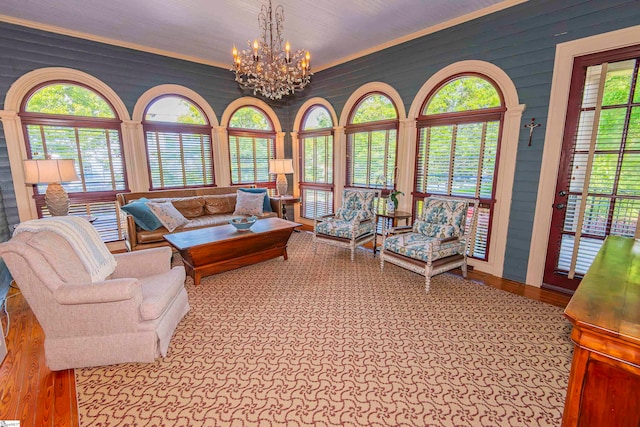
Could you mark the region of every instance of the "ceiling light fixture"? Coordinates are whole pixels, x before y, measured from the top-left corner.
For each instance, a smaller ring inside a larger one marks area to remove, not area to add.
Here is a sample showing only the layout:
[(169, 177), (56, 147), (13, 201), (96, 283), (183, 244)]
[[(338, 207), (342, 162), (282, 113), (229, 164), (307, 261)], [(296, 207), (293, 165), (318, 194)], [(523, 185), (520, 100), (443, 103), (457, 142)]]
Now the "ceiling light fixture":
[(311, 73), (310, 68), (310, 51), (300, 50), (292, 52), (288, 40), (283, 48), (283, 40), (282, 33), (284, 18), (284, 10), (281, 4), (273, 10), (271, 0), (269, 0), (268, 6), (262, 5), (258, 20), (261, 32), (261, 40), (248, 41), (249, 50), (239, 51), (233, 46), (233, 68), (230, 70), (235, 72), (235, 79), (243, 89), (253, 90), (253, 95), (260, 94), (269, 99), (274, 100), (301, 90), (310, 82)]

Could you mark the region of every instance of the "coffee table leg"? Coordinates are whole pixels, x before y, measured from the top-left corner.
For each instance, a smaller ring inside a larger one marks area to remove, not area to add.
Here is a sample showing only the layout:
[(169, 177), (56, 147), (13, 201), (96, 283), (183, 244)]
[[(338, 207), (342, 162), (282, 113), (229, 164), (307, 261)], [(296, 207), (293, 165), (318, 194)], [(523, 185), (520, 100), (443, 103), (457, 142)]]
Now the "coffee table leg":
[(201, 281), (202, 276), (200, 272), (196, 270), (193, 270), (193, 272), (192, 276), (194, 281), (194, 285), (199, 285)]

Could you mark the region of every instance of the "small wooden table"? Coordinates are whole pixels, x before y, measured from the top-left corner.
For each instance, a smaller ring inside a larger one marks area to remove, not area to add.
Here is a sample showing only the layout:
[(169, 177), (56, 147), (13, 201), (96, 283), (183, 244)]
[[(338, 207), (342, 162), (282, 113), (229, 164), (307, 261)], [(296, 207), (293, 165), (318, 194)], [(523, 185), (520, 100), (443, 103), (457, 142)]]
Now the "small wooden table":
[(284, 196), (271, 196), (270, 198), (278, 202), (278, 209), (277, 213), (279, 218), (287, 219), (287, 214), (286, 205), (288, 204), (292, 205), (293, 204), (300, 203), (301, 199), (298, 197), (291, 195), (286, 195)]
[[(409, 225), (409, 220), (413, 215), (409, 212), (401, 211), (397, 211), (397, 210), (392, 213), (387, 212), (386, 208), (379, 208), (376, 213), (376, 225), (377, 227), (378, 218), (382, 218), (382, 224), (381, 231), (384, 239), (384, 233), (387, 227), (387, 222), (390, 221), (392, 227), (396, 227), (398, 225), (398, 221), (403, 220), (405, 221), (406, 225)], [(373, 252), (375, 257), (377, 249), (377, 232), (373, 243)]]
[(258, 219), (249, 231), (238, 231), (230, 224), (181, 232), (165, 235), (164, 239), (177, 249), (183, 258), (186, 271), (193, 278), (195, 286), (200, 284), (202, 276), (207, 276), (282, 256), (287, 259), (286, 246), (293, 230), (301, 224), (277, 218)]
[(640, 240), (617, 236), (608, 236), (566, 308), (564, 313), (573, 325), (571, 337), (575, 344), (562, 425), (564, 427), (627, 426), (638, 427), (640, 423)]

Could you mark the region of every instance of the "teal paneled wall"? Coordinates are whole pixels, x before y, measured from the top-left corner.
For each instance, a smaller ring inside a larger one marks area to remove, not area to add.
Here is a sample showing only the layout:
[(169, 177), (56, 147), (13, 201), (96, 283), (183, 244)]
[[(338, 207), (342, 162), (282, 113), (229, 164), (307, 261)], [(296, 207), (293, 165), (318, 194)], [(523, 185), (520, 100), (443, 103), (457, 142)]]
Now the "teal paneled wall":
[[(480, 60), (494, 63), (508, 74), (517, 88), (520, 102), (527, 105), (523, 117), (523, 125), (535, 116), (537, 122), (546, 125), (556, 45), (565, 42), (640, 24), (640, 2), (635, 0), (582, 1), (578, 0), (531, 0), (520, 5), (360, 58), (315, 74), (310, 89), (303, 92), (305, 99), (316, 96), (325, 98), (333, 105), (339, 117), (347, 98), (359, 87), (366, 83), (376, 81), (387, 83), (398, 91), (408, 111), (420, 87), (437, 71), (455, 62), (466, 60)], [(493, 224), (497, 227), (508, 227), (507, 258), (505, 262), (504, 277), (525, 282), (545, 132), (544, 127), (535, 131), (532, 146), (528, 147), (528, 130), (522, 129), (519, 141), (510, 223)], [(295, 118), (295, 112), (304, 99), (298, 99), (289, 115)]]
[[(239, 89), (231, 72), (225, 69), (214, 67), (99, 43), (0, 22), (0, 105), (0, 109), (4, 108), (6, 94), (11, 85), (24, 74), (36, 69), (48, 67), (68, 67), (83, 71), (105, 82), (118, 94), (125, 104), (131, 116), (136, 101), (143, 93), (152, 87), (163, 84), (178, 84), (193, 90), (205, 98), (215, 112), (219, 121), (228, 104), (237, 98), (248, 95)], [(19, 221), (9, 166), (8, 156), (4, 132), (0, 132), (0, 185), (4, 193), (5, 206), (10, 224), (17, 224)], [(269, 102), (281, 119), (286, 122), (287, 104)]]
[[(308, 89), (280, 103), (271, 103), (285, 130), (290, 132), (298, 107), (309, 97), (318, 96), (326, 98), (340, 114), (346, 100), (355, 89), (368, 82), (380, 81), (390, 84), (399, 92), (408, 110), (418, 90), (428, 78), (443, 67), (462, 60), (481, 60), (491, 62), (500, 67), (512, 78), (518, 90), (520, 102), (527, 105), (523, 118), (525, 123), (533, 117), (544, 125), (546, 121), (556, 44), (640, 24), (640, 2), (633, 0), (582, 1), (576, 0), (531, 0), (525, 3), (479, 19), (383, 50), (315, 74)], [(25, 73), (39, 68), (57, 66), (79, 69), (104, 81), (120, 96), (131, 113), (138, 97), (148, 89), (159, 84), (180, 84), (197, 92), (209, 102), (219, 118), (229, 103), (244, 95), (238, 88), (228, 70), (102, 44), (13, 25), (0, 22), (0, 108), (11, 84)], [(520, 281), (525, 280), (543, 145), (544, 127), (535, 133), (532, 147), (527, 147), (528, 133), (524, 128), (520, 137), (510, 222), (494, 226), (508, 227), (507, 258), (503, 276)], [(3, 192), (8, 221), (12, 225), (18, 222), (4, 135), (0, 130), (0, 186)], [(284, 155), (291, 156), (291, 139), (287, 135)]]

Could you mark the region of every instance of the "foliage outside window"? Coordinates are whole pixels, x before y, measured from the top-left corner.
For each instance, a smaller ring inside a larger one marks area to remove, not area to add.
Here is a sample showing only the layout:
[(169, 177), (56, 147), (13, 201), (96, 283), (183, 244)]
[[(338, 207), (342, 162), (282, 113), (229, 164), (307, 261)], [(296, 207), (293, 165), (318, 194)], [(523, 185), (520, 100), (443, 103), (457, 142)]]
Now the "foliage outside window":
[(386, 95), (379, 93), (371, 93), (362, 98), (352, 110), (348, 124), (345, 129), (347, 136), (347, 161), (346, 186), (369, 188), (379, 188), (387, 192), (395, 187), (398, 125), (398, 115), (396, 107)]
[[(79, 182), (62, 183), (71, 200), (70, 215), (92, 215), (98, 217), (94, 224), (105, 242), (123, 239), (122, 231), (116, 215), (115, 194), (127, 190), (122, 144), (120, 132), (120, 122), (111, 106), (101, 95), (89, 88), (69, 82), (50, 82), (35, 88), (24, 100), (20, 112), (21, 119), (24, 126), (28, 157), (35, 159), (55, 158), (64, 159), (75, 159)], [(43, 198), (48, 184), (38, 184), (34, 189), (37, 211), (41, 218), (49, 215)]]
[(262, 187), (275, 188), (275, 176), (269, 174), (269, 159), (275, 159), (275, 139), (276, 135), (271, 122), (264, 112), (255, 107), (240, 107), (231, 117), (228, 130), (231, 177), (231, 184), (256, 184)]
[[(607, 235), (634, 236), (640, 211), (640, 89), (638, 85), (638, 58), (621, 61), (587, 66), (582, 97), (577, 113), (578, 121), (572, 140), (573, 145), (569, 167), (563, 174), (568, 185), (562, 187), (568, 190), (564, 221), (557, 241), (552, 243), (559, 248), (556, 271), (571, 276), (583, 276), (591, 265)], [(604, 87), (600, 93), (601, 81)]]
[(305, 112), (299, 137), (301, 160), (301, 179), (299, 183), (301, 190), (301, 216), (310, 219), (333, 212), (333, 163), (334, 159), (333, 132), (333, 122), (330, 114), (324, 106), (316, 105), (311, 107)]
[(494, 205), (496, 166), (499, 150), (499, 143), (504, 111), (500, 94), (491, 82), (479, 76), (471, 75), (464, 75), (445, 81), (427, 100), (417, 123), (418, 133), (417, 158), (413, 199), (416, 213), (421, 211), (423, 198), (430, 195), (445, 195), (480, 199), (480, 204), (471, 256), (484, 260), (488, 259), (491, 222)]
[(155, 99), (148, 107), (144, 117), (143, 125), (149, 169), (151, 188), (156, 189), (215, 185), (213, 168), (211, 127), (206, 117), (200, 108), (188, 99), (173, 94)]

